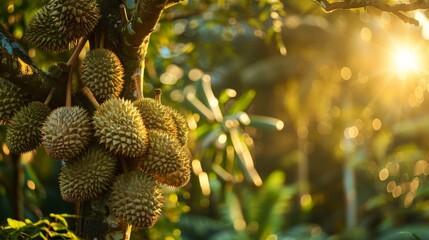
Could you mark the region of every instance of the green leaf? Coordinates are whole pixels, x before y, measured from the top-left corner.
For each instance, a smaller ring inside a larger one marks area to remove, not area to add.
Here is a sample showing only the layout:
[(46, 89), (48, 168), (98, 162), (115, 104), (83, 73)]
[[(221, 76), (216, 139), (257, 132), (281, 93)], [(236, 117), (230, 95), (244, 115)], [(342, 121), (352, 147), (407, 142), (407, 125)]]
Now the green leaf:
[(41, 239), (48, 240), (42, 232), (37, 232), (35, 233), (29, 237), (32, 239)]
[(222, 105), (228, 101), (236, 95), (236, 91), (230, 88), (226, 88), (228, 89), (224, 89), (220, 94), (218, 98), (219, 104)]
[(19, 229), (26, 226), (27, 224), (24, 222), (16, 220), (9, 218), (7, 220), (8, 225), (13, 228), (18, 229)]
[(244, 111), (251, 103), (256, 95), (256, 91), (252, 89), (248, 91), (239, 97), (236, 102), (232, 105), (228, 112), (230, 114), (236, 113), (237, 112)]
[(63, 227), (64, 225), (66, 229), (68, 228), (68, 224), (64, 217), (61, 215), (52, 213), (51, 212), (50, 217), (56, 218), (55, 219), (62, 223)]
[(45, 219), (41, 219), (33, 224), (36, 226), (45, 225), (45, 226), (49, 226), (50, 222), (49, 220)]
[(278, 131), (282, 130), (284, 126), (284, 122), (276, 118), (266, 116), (252, 115), (248, 117), (250, 118), (250, 123), (249, 125), (254, 127), (257, 128), (265, 130), (274, 130)]
[(68, 229), (69, 228), (61, 223), (57, 222), (53, 222), (53, 224), (52, 222), (50, 226), (54, 231), (58, 232), (59, 231), (65, 231), (63, 230), (67, 231)]
[(429, 230), (425, 224), (417, 224), (415, 225), (406, 225), (402, 227), (395, 229), (390, 229), (381, 234), (381, 237), (378, 238), (378, 240), (414, 240), (427, 239), (423, 237), (429, 236)]

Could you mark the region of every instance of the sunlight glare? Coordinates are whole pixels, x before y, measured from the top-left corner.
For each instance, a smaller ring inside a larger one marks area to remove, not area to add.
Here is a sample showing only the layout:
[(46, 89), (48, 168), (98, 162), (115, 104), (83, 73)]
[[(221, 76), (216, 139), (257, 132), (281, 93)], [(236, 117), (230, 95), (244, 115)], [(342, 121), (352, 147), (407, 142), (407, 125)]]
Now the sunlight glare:
[(396, 72), (399, 76), (403, 76), (408, 74), (413, 71), (417, 70), (419, 66), (419, 59), (416, 53), (416, 52), (411, 49), (405, 48), (400, 48), (396, 50), (394, 57), (394, 67)]

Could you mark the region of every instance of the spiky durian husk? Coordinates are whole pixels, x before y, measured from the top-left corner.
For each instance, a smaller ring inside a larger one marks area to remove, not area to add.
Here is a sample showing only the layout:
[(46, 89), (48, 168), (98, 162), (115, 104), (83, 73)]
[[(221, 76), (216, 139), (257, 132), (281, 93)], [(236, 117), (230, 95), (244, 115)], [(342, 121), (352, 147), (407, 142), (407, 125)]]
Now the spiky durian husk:
[(91, 121), (89, 116), (85, 109), (77, 106), (72, 107), (60, 107), (51, 112), (41, 129), (43, 134), (42, 143), (50, 157), (54, 159), (70, 159), (74, 158), (83, 152), (83, 151), (89, 143), (93, 134), (91, 125)]
[(7, 145), (12, 153), (20, 154), (26, 152), (33, 150), (38, 146), (41, 142), (42, 135), (40, 129), (49, 114), (51, 110), (44, 104), (40, 102), (31, 102), (30, 104), (20, 109), (14, 116), (11, 120), (8, 126), (6, 137), (6, 141)]
[(55, 20), (52, 18), (51, 14), (52, 10), (48, 6), (44, 6), (38, 11), (31, 21), (26, 31), (26, 35), (29, 41), (38, 47), (44, 50), (48, 51), (57, 52), (61, 52), (66, 51), (76, 46), (77, 46), (79, 38), (71, 36), (67, 33), (62, 32), (55, 24)]
[(155, 179), (148, 175), (140, 171), (132, 171), (118, 176), (112, 188), (111, 194), (109, 198), (110, 212), (116, 217), (136, 227), (147, 228), (153, 226), (160, 216), (162, 210), (163, 200), (162, 193)]
[(16, 112), (23, 106), (25, 105), (26, 101), (21, 93), (21, 89), (17, 86), (10, 82), (4, 79), (0, 78), (0, 124), (6, 124), (14, 114)]
[(51, 10), (50, 15), (51, 15), (55, 25), (54, 26), (59, 29), (59, 31), (70, 36), (79, 38), (88, 34), (94, 29), (97, 24), (100, 17), (100, 10), (96, 1), (94, 0), (51, 0), (47, 6)]
[(76, 159), (68, 160), (62, 167), (59, 176), (60, 193), (63, 199), (68, 202), (85, 201), (96, 198), (102, 194), (111, 186), (115, 176), (117, 161), (114, 155), (98, 146), (93, 146)]
[(134, 106), (136, 106), (144, 120), (145, 126), (149, 129), (156, 129), (163, 130), (167, 132), (172, 135), (177, 135), (176, 125), (171, 115), (171, 110), (167, 106), (163, 105), (158, 101), (151, 98), (143, 98), (133, 102)]
[(181, 146), (185, 146), (187, 144), (189, 131), (189, 127), (187, 121), (183, 115), (175, 110), (171, 108), (171, 115), (176, 125), (177, 131), (177, 138)]
[(180, 153), (180, 146), (176, 139), (172, 136), (166, 132), (159, 130), (155, 130), (153, 129), (148, 131), (149, 144), (147, 154), (146, 152), (145, 156), (139, 159), (139, 167), (144, 171), (149, 173), (160, 174), (165, 174), (172, 173), (178, 170), (182, 164), (182, 161)]
[(182, 164), (178, 170), (172, 173), (163, 175), (164, 174), (152, 174), (153, 177), (160, 183), (168, 186), (175, 187), (182, 187), (186, 185), (189, 181), (191, 176), (191, 167), (190, 163), (191, 159), (191, 156), (188, 150), (184, 148), (182, 148), (180, 152), (180, 155), (182, 160)]
[(105, 49), (94, 49), (96, 50), (89, 51), (84, 60), (82, 66), (82, 81), (85, 85), (89, 87), (94, 95), (99, 101), (103, 101), (109, 98), (114, 97), (118, 97), (122, 90), (124, 81), (123, 79), (124, 71), (119, 59), (112, 51)]
[(138, 111), (129, 100), (111, 98), (107, 100), (102, 104), (100, 106), (94, 114), (93, 119), (95, 130), (95, 135), (98, 139), (99, 143), (105, 146), (109, 150), (117, 154), (129, 157), (137, 157), (142, 156), (146, 153), (148, 142), (147, 131), (143, 123), (143, 121)]

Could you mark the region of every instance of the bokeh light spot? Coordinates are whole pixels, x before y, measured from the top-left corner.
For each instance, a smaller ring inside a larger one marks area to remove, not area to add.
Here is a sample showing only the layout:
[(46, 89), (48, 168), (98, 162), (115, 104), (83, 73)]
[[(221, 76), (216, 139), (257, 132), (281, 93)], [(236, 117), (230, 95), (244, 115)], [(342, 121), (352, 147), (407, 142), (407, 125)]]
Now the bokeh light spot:
[(372, 121), (372, 126), (375, 131), (376, 129), (376, 131), (381, 129), (382, 125), (382, 123), (380, 119), (376, 118)]
[(350, 80), (352, 76), (352, 72), (350, 68), (346, 67), (343, 67), (340, 72), (341, 78), (344, 80)]
[(394, 181), (390, 181), (387, 185), (386, 189), (388, 193), (389, 191), (389, 193), (393, 192), (396, 187), (396, 182)]
[(389, 176), (389, 171), (385, 168), (383, 168), (379, 173), (379, 178), (381, 181), (385, 181)]
[(31, 190), (35, 190), (36, 187), (34, 181), (30, 180), (28, 180), (27, 183), (27, 187)]

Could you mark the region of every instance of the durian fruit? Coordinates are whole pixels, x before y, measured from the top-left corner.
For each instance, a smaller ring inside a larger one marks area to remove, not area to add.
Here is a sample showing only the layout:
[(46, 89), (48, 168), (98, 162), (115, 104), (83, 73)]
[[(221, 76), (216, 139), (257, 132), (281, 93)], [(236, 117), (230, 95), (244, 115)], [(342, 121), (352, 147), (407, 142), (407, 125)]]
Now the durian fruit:
[(175, 110), (171, 108), (171, 115), (176, 125), (177, 131), (177, 138), (181, 146), (185, 146), (187, 144), (189, 131), (189, 127), (187, 121), (183, 115)]
[(54, 26), (59, 29), (59, 31), (63, 33), (68, 34), (72, 37), (81, 37), (86, 35), (90, 33), (94, 29), (97, 24), (100, 17), (100, 10), (96, 1), (94, 0), (51, 0), (47, 7), (51, 9), (50, 15), (54, 21)]
[(109, 152), (99, 146), (92, 146), (76, 159), (65, 162), (61, 169), (59, 176), (60, 193), (64, 200), (70, 202), (85, 201), (96, 198), (105, 192), (112, 184), (114, 180), (116, 171), (117, 161), (116, 157)]
[(50, 157), (54, 159), (63, 159), (65, 160), (72, 159), (81, 154), (89, 143), (93, 134), (92, 129), (91, 120), (86, 110), (77, 106), (72, 107), (61, 107), (54, 110), (50, 114), (41, 129), (43, 134), (42, 143)]
[(28, 40), (38, 47), (42, 49), (47, 51), (58, 52), (63, 52), (68, 50), (77, 46), (79, 38), (70, 36), (68, 33), (63, 32), (55, 25), (55, 21), (51, 15), (52, 10), (48, 6), (44, 6), (39, 10), (30, 22), (28, 27), (26, 31), (26, 36)]
[(163, 199), (162, 193), (158, 184), (151, 176), (139, 171), (132, 171), (118, 176), (113, 186), (109, 200), (110, 211), (114, 216), (123, 221), (136, 227), (147, 228), (153, 226), (158, 219), (162, 211)]
[(0, 78), (0, 124), (6, 124), (19, 109), (24, 106), (26, 102), (20, 88), (7, 80)]
[(89, 51), (83, 61), (82, 68), (82, 81), (85, 85), (89, 87), (97, 100), (102, 101), (112, 97), (118, 97), (123, 88), (124, 80), (123, 81), (124, 70), (122, 66), (118, 57), (111, 51), (107, 49), (94, 49), (96, 50)]
[(177, 135), (177, 131), (175, 122), (172, 115), (170, 108), (162, 104), (158, 101), (154, 99), (150, 98), (142, 98), (133, 102), (134, 106), (136, 106), (140, 113), (144, 121), (145, 125), (148, 129), (156, 129), (163, 130), (174, 136)]
[(15, 114), (11, 120), (7, 130), (6, 137), (6, 143), (12, 153), (21, 154), (33, 150), (41, 143), (42, 135), (40, 129), (50, 112), (50, 108), (44, 104), (40, 102), (31, 102), (26, 106), (22, 108)]
[(148, 142), (147, 131), (140, 115), (138, 111), (129, 100), (112, 98), (107, 100), (99, 106), (93, 117), (93, 122), (95, 130), (95, 136), (98, 137), (98, 142), (106, 147), (105, 148), (117, 154), (127, 157), (137, 157), (142, 156), (146, 153)]
[(160, 183), (168, 186), (175, 187), (182, 187), (186, 185), (189, 181), (191, 176), (191, 167), (190, 163), (191, 159), (191, 155), (187, 149), (183, 147), (180, 151), (180, 157), (182, 160), (182, 164), (178, 170), (172, 173), (166, 174), (150, 174)]
[(178, 170), (181, 166), (183, 164), (180, 152), (180, 146), (176, 139), (172, 136), (166, 132), (159, 130), (154, 130), (148, 130), (149, 145), (148, 150), (145, 156), (139, 159), (139, 167), (144, 171), (148, 173), (159, 174), (163, 175), (164, 174), (172, 173)]

